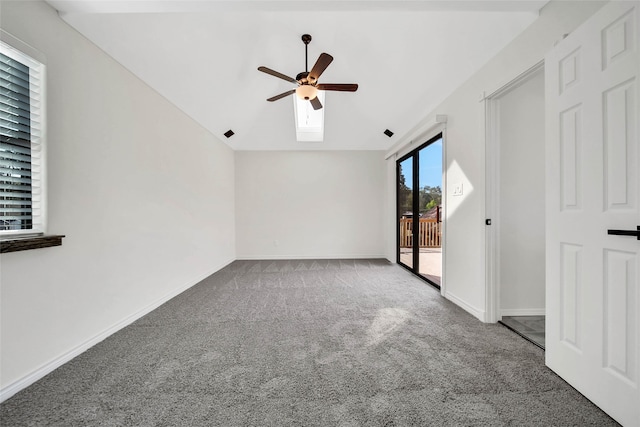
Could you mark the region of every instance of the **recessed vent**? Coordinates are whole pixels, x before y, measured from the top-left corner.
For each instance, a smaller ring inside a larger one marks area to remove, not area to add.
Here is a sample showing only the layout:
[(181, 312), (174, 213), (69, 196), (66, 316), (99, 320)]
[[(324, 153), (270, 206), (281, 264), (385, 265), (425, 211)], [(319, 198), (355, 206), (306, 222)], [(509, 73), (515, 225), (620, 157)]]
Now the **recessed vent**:
[(392, 137), (394, 133), (388, 129), (387, 128), (384, 132), (385, 135), (389, 137)]
[(224, 133), (224, 136), (227, 138), (229, 138), (234, 135), (234, 132), (232, 130), (228, 130), (228, 131)]

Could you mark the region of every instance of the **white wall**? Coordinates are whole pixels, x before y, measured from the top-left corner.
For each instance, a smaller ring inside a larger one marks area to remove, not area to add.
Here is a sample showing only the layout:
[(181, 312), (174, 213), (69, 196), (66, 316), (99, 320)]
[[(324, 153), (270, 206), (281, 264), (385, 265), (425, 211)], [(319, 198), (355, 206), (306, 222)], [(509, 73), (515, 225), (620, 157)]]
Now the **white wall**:
[(379, 151), (238, 151), (236, 155), (236, 220), (237, 254), (239, 259), (318, 258), (342, 258), (383, 257), (385, 252), (383, 225), (386, 177), (383, 153)]
[(164, 300), (214, 272), (234, 259), (234, 154), (230, 149), (63, 22), (52, 8), (40, 1), (4, 2), (0, 4), (2, 28), (42, 52), (47, 58), (48, 122), (49, 232), (67, 235), (60, 247), (17, 252), (1, 255), (1, 385), (4, 398)]
[(545, 306), (545, 153), (544, 145), (545, 127), (544, 72), (541, 68), (531, 78), (499, 97), (499, 187), (500, 209), (499, 216), (493, 225), (499, 229), (499, 280), (500, 310), (502, 315), (543, 315)]
[[(440, 114), (448, 117), (445, 134), (446, 154), (445, 168), (447, 187), (445, 195), (446, 217), (446, 253), (444, 259), (444, 277), (443, 290), (445, 296), (481, 320), (486, 320), (485, 251), (485, 122), (483, 97), (490, 94), (506, 84), (544, 58), (545, 54), (562, 35), (570, 32), (602, 6), (606, 2), (586, 1), (551, 1), (542, 9), (540, 17), (497, 55), (432, 111), (424, 111), (425, 122)], [(386, 228), (388, 241), (393, 241), (395, 234), (395, 221), (391, 221)], [(452, 196), (454, 184), (463, 184), (464, 195)], [(388, 204), (393, 202), (396, 194), (389, 194)], [(421, 54), (428, 55), (428, 47)]]

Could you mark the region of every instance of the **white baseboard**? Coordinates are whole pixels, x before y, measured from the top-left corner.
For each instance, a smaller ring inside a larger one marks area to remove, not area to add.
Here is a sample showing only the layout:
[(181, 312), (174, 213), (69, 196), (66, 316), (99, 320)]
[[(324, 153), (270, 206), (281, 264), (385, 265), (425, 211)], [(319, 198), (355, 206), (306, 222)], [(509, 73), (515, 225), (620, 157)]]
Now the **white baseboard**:
[(29, 386), (98, 343), (152, 311), (176, 296), (190, 288), (231, 263), (236, 259), (231, 258), (224, 262), (184, 284), (135, 313), (127, 317), (81, 344), (58, 357), (42, 365), (23, 377), (0, 389), (0, 402), (5, 401), (23, 389)]
[(528, 308), (524, 309), (501, 309), (500, 312), (501, 317), (504, 316), (544, 316), (547, 311), (543, 308)]
[(445, 291), (444, 297), (460, 307), (471, 314), (482, 322), (486, 322), (486, 312), (477, 308), (472, 306), (461, 299), (450, 293)]
[(387, 255), (377, 254), (369, 254), (365, 255), (357, 254), (338, 254), (336, 255), (315, 255), (311, 256), (289, 255), (260, 255), (238, 256), (236, 260), (301, 260), (324, 259), (330, 260), (337, 259), (387, 259)]

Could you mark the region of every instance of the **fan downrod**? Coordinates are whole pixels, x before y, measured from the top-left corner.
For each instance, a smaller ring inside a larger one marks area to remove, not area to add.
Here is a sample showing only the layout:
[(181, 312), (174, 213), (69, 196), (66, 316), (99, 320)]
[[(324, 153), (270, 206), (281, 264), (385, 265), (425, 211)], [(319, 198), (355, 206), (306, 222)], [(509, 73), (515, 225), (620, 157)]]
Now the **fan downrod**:
[[(303, 34), (301, 38), (303, 42), (305, 45), (305, 71), (308, 75), (308, 45), (312, 39), (311, 35), (307, 34)], [(297, 80), (301, 80), (298, 77)]]

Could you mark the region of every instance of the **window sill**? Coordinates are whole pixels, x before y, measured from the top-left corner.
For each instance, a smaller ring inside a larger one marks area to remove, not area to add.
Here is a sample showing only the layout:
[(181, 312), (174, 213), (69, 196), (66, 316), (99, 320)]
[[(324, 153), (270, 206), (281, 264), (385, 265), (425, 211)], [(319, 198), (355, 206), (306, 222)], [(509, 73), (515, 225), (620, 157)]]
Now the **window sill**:
[(0, 253), (4, 253), (20, 251), (58, 246), (62, 245), (62, 238), (66, 237), (63, 235), (36, 235), (34, 236), (7, 236), (0, 239)]

